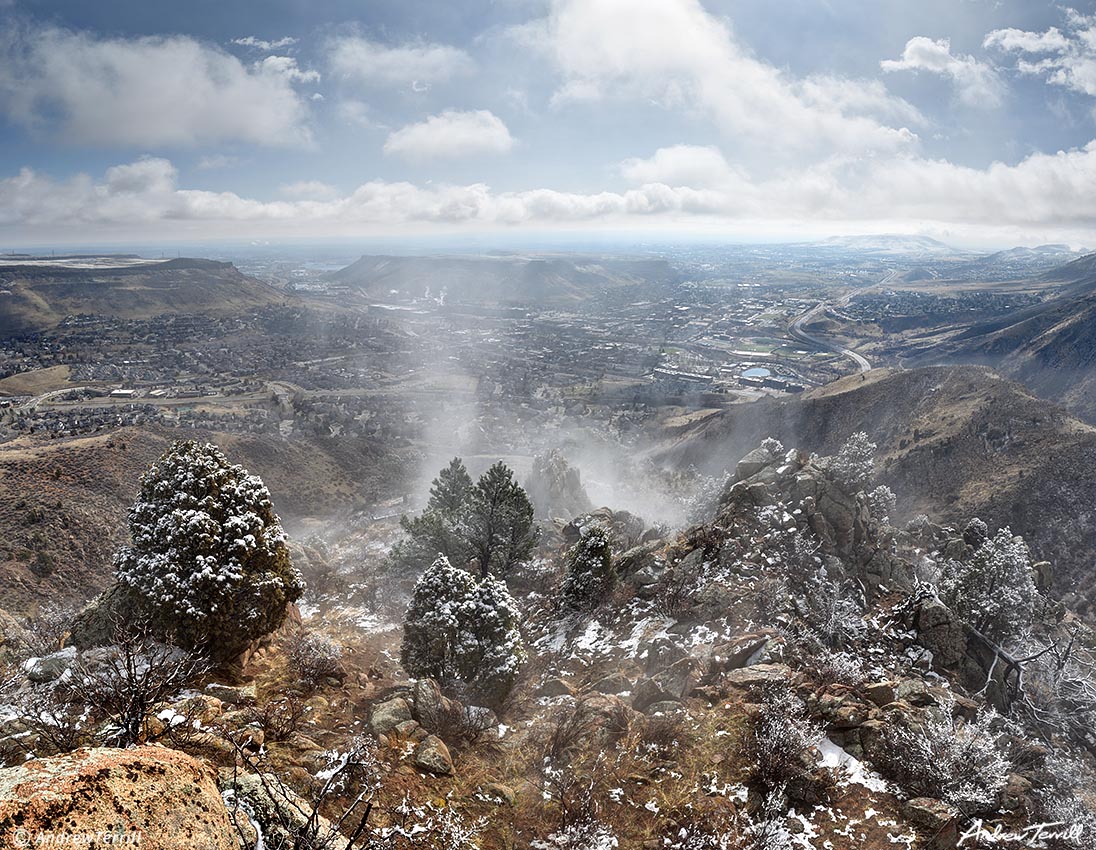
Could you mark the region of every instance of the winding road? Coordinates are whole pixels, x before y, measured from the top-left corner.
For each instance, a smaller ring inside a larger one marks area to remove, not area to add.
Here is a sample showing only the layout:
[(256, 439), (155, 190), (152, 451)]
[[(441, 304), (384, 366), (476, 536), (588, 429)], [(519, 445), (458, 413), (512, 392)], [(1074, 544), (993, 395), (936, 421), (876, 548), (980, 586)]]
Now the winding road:
[[(807, 332), (802, 328), (820, 314), (827, 306), (828, 302), (822, 302), (804, 313), (791, 322), (788, 329), (790, 334), (799, 341), (852, 359), (857, 365), (861, 373), (868, 372), (872, 367), (869, 361), (861, 354), (822, 339)], [(841, 306), (850, 300), (851, 294), (842, 299), (836, 306)]]

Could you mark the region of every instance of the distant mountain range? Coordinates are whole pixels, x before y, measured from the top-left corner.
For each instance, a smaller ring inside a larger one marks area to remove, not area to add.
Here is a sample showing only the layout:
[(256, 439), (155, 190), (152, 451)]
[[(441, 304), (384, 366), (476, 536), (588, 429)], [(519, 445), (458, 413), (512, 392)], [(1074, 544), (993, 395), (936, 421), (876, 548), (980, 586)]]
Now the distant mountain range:
[(365, 256), (349, 266), (329, 276), (331, 280), (350, 285), (369, 297), (381, 300), (399, 300), (430, 297), (469, 303), (521, 304), (532, 303), (552, 305), (578, 302), (604, 291), (640, 283), (671, 282), (679, 277), (668, 262), (660, 259), (565, 256), (544, 256), (484, 255), (480, 256)]
[(957, 256), (971, 253), (953, 247), (930, 237), (911, 235), (856, 235), (831, 237), (817, 244), (821, 247), (871, 255), (934, 256)]
[(224, 315), (283, 301), (286, 296), (277, 289), (241, 273), (233, 264), (209, 260), (180, 258), (159, 262), (127, 264), (116, 267), (76, 267), (71, 265), (15, 264), (0, 265), (0, 336), (45, 329), (56, 325), (67, 316), (81, 314), (100, 314), (128, 318), (146, 318), (165, 313)]

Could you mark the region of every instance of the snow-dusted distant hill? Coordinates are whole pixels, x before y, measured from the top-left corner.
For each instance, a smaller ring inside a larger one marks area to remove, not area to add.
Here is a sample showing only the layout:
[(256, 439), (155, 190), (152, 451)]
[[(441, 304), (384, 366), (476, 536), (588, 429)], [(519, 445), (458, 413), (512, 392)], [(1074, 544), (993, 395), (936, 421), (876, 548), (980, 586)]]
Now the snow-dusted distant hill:
[(823, 247), (865, 254), (882, 255), (923, 256), (928, 255), (941, 257), (962, 255), (970, 253), (953, 247), (927, 236), (907, 235), (878, 235), (838, 236), (829, 238), (818, 244)]

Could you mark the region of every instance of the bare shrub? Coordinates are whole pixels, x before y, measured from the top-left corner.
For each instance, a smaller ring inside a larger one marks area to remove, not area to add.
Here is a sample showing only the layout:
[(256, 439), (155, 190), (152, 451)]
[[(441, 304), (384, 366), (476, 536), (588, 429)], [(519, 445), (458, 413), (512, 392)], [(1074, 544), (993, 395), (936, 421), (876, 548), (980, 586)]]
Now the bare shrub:
[(327, 684), (328, 679), (341, 679), (345, 674), (342, 664), (342, 652), (339, 646), (332, 641), (320, 635), (300, 631), (293, 634), (288, 643), (288, 662), (290, 669), (297, 677), (306, 692), (312, 692)]
[(177, 647), (156, 641), (142, 628), (118, 630), (115, 644), (78, 657), (65, 684), (75, 700), (104, 716), (114, 724), (109, 738), (116, 746), (128, 746), (147, 740), (153, 707), (163, 702), (186, 686), (209, 668), (206, 662)]
[(24, 652), (29, 657), (40, 657), (61, 649), (64, 640), (78, 611), (74, 606), (51, 603), (45, 603), (38, 608), (35, 615), (24, 619), (23, 624), (25, 633), (24, 642)]
[(249, 718), (264, 732), (264, 740), (271, 742), (285, 741), (297, 732), (309, 709), (302, 700), (294, 696), (285, 696), (280, 698), (268, 700), (248, 710)]
[[(362, 850), (383, 846), (373, 842), (369, 819), (379, 781), (379, 771), (374, 741), (363, 737), (353, 738), (346, 749), (328, 751), (324, 767), (313, 778), (310, 786), (299, 793), (270, 768), (263, 756), (254, 754), (230, 736), (227, 741), (236, 750), (236, 767), (223, 793), (230, 817), (237, 830), (242, 846), (251, 850)], [(320, 810), (337, 811), (337, 815), (329, 819)]]

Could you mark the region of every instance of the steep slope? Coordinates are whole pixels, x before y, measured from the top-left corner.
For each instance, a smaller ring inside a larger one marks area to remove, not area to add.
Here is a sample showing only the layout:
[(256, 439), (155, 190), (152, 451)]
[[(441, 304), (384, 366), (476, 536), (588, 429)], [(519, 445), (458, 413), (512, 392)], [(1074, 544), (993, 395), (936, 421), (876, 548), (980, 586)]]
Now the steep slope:
[(921, 358), (920, 362), (964, 362), (988, 365), (1024, 383), (1040, 395), (1061, 403), (1090, 422), (1096, 422), (1096, 325), (1096, 255), (1089, 255), (1043, 274), (1043, 280), (1062, 284), (1049, 300), (970, 327)]
[(69, 315), (98, 314), (129, 318), (145, 318), (171, 312), (222, 315), (280, 302), (287, 297), (270, 286), (243, 274), (230, 263), (198, 259), (176, 259), (163, 262), (107, 268), (76, 268), (63, 266), (17, 265), (0, 267), (0, 336), (46, 329), (54, 326)]
[[(661, 462), (684, 467), (693, 464), (716, 472), (768, 435), (822, 454), (833, 453), (851, 433), (864, 429), (879, 446), (882, 479), (900, 495), (899, 512), (906, 516), (926, 513), (957, 523), (977, 514), (992, 525), (1008, 525), (1028, 539), (1038, 557), (1056, 562), (1055, 583), (1064, 596), (1074, 589), (1088, 600), (1096, 600), (1096, 580), (1089, 567), (1096, 554), (1096, 438), (1096, 430), (1020, 386), (980, 366), (928, 367), (906, 371), (880, 370), (846, 378), (787, 402), (763, 401), (730, 409), (680, 438), (662, 452)], [(1073, 604), (1084, 610), (1091, 602), (1077, 599)]]
[(641, 282), (673, 281), (677, 275), (664, 260), (595, 257), (507, 256), (416, 257), (366, 256), (332, 275), (332, 279), (358, 288), (369, 297), (398, 299), (445, 296), (448, 300), (462, 302), (515, 304), (520, 303), (563, 304), (581, 301), (599, 292)]
[(112, 555), (127, 535), (126, 516), (144, 470), (176, 439), (214, 440), (231, 460), (263, 478), (290, 534), (303, 518), (329, 516), (378, 499), (402, 473), (397, 457), (363, 440), (286, 439), (152, 427), (130, 427), (99, 435), (63, 440), (20, 439), (0, 445), (0, 608), (19, 613), (44, 600), (81, 602), (98, 592), (110, 581)]

